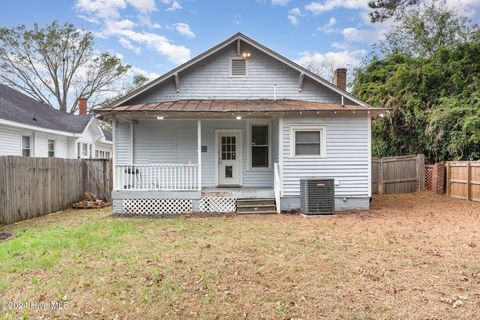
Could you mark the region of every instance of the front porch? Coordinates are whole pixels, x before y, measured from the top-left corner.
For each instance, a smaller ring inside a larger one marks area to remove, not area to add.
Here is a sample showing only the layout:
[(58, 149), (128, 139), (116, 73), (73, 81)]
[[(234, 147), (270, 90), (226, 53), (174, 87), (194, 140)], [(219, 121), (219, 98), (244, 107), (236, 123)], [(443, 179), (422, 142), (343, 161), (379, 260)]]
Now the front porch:
[(166, 119), (162, 117), (155, 119), (130, 119), (125, 117), (114, 122), (117, 140), (115, 144), (117, 158), (113, 166), (114, 188), (113, 195), (115, 212), (136, 214), (145, 213), (227, 212), (237, 212), (237, 199), (271, 199), (276, 206), (275, 211), (280, 212), (280, 178), (278, 162), (279, 138), (279, 119), (275, 117), (244, 119), (238, 117), (234, 119)]

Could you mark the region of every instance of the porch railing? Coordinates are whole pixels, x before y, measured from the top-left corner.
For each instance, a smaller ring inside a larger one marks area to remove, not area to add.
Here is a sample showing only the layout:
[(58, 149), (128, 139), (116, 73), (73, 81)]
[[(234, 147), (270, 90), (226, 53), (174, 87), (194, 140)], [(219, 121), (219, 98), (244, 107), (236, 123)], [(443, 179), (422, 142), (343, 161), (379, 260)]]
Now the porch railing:
[(281, 191), (282, 186), (281, 185), (280, 172), (278, 163), (274, 163), (274, 193), (276, 205), (276, 209), (277, 213), (280, 213), (281, 209), (280, 205)]
[(181, 190), (186, 191), (199, 189), (198, 178), (198, 174), (199, 168), (198, 164), (136, 164), (134, 165), (116, 165), (114, 169), (116, 178), (115, 187), (116, 190), (153, 190), (176, 191)]

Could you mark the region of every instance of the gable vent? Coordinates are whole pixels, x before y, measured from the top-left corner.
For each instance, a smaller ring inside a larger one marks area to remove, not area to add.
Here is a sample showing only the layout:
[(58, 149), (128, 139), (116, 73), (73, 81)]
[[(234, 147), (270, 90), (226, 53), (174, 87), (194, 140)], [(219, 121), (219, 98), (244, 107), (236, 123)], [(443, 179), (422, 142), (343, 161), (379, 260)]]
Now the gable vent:
[(232, 61), (231, 68), (231, 72), (232, 76), (242, 76), (246, 75), (246, 60), (242, 59), (233, 59)]

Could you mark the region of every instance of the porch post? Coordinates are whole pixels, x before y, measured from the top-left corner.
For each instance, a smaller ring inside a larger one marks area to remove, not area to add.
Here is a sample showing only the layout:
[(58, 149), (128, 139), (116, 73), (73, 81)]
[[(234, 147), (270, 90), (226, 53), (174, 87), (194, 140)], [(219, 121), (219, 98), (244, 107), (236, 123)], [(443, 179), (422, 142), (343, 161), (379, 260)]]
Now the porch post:
[(284, 122), (283, 115), (280, 115), (278, 121), (278, 136), (279, 134), (278, 141), (278, 146), (279, 152), (278, 150), (279, 155), (278, 155), (280, 182), (281, 187), (280, 188), (280, 193), (282, 197), (284, 195), (283, 184), (283, 155), (284, 151), (283, 134)]
[[(112, 178), (113, 190), (117, 190), (117, 175), (116, 160), (117, 156), (116, 151), (116, 119), (115, 115), (113, 115), (112, 120)], [(77, 151), (78, 153), (78, 147), (76, 144)]]
[(198, 169), (198, 190), (201, 191), (202, 189), (202, 174), (201, 155), (201, 121), (199, 118), (197, 121), (197, 147), (198, 161), (197, 159), (198, 166), (197, 171)]

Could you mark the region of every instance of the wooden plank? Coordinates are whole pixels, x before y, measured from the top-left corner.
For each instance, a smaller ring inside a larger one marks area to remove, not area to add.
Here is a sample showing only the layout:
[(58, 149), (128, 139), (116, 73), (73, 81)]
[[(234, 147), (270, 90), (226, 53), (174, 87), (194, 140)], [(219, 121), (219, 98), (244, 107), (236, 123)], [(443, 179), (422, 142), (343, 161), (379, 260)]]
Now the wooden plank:
[(467, 169), (467, 201), (470, 201), (471, 199), (471, 173), (470, 160), (467, 164), (466, 171)]

